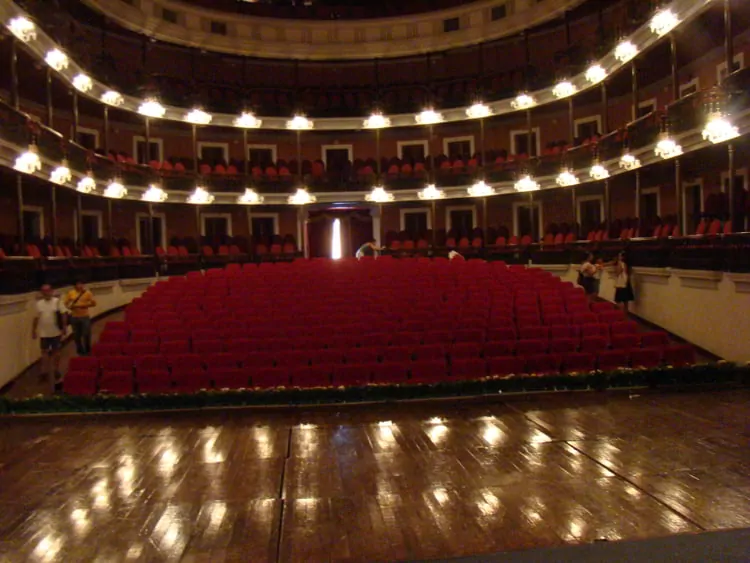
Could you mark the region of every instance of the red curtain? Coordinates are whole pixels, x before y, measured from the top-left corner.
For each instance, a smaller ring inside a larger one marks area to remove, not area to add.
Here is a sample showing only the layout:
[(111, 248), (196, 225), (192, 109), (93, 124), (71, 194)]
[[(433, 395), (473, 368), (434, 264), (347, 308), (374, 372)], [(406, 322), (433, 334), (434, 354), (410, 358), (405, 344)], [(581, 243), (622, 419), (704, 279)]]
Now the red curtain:
[(351, 257), (362, 244), (372, 239), (372, 218), (367, 210), (327, 210), (316, 212), (311, 212), (308, 221), (308, 231), (310, 257), (331, 257), (331, 242), (333, 221), (338, 218), (341, 222), (342, 252), (343, 257)]

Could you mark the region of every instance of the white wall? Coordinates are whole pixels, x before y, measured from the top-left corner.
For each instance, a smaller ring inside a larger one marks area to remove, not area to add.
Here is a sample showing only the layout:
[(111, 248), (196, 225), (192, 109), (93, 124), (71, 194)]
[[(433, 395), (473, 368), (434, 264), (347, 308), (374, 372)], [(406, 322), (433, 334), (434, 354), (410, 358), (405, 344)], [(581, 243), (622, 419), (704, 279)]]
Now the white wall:
[[(35, 311), (35, 301), (39, 298), (39, 294), (35, 292), (21, 295), (0, 296), (0, 387), (4, 386), (40, 358), (39, 342), (31, 339), (31, 329)], [(137, 279), (92, 283), (87, 285), (94, 295), (98, 305), (91, 310), (92, 317), (126, 305), (156, 281), (156, 278)], [(63, 296), (70, 288), (61, 288), (58, 293)]]
[[(726, 360), (741, 362), (750, 361), (750, 274), (742, 274), (689, 270), (675, 270), (668, 268), (634, 268), (633, 283), (636, 300), (630, 308), (634, 314)], [(614, 275), (608, 271), (602, 278), (600, 297), (611, 301), (614, 297)], [(566, 268), (554, 267), (546, 268), (568, 281), (576, 282), (578, 264)]]

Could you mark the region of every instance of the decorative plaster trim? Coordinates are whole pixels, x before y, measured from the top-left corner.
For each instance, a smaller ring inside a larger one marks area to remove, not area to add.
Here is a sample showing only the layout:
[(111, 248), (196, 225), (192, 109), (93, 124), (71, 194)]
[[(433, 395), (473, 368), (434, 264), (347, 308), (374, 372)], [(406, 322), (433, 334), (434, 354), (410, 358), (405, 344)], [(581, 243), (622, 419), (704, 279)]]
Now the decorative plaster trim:
[(633, 269), (633, 273), (638, 276), (646, 277), (661, 278), (667, 278), (671, 277), (672, 273), (671, 268), (637, 267)]
[(734, 283), (735, 287), (735, 292), (740, 293), (750, 293), (750, 273), (737, 273), (727, 272), (725, 275)]
[(717, 289), (719, 283), (723, 277), (723, 272), (711, 271), (673, 269), (672, 273), (680, 279), (681, 286), (686, 287), (700, 289)]
[[(141, 287), (153, 285), (157, 280), (161, 280), (163, 278), (135, 278), (133, 279), (123, 279), (119, 280), (120, 286), (126, 288)], [(169, 279), (165, 277), (164, 279)]]

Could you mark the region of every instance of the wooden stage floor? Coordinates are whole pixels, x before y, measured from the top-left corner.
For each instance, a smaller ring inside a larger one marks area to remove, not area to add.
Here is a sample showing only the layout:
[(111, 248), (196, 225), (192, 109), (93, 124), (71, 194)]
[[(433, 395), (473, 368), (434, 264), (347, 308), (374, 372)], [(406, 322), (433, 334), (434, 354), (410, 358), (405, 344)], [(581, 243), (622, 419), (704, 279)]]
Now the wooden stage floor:
[(0, 419), (0, 561), (181, 561), (185, 562), (254, 561), (376, 561), (432, 559), (608, 540), (627, 540), (750, 526), (750, 454), (747, 425), (750, 390), (712, 393), (629, 395), (572, 394), (484, 400), (360, 406), (297, 410), (249, 410)]

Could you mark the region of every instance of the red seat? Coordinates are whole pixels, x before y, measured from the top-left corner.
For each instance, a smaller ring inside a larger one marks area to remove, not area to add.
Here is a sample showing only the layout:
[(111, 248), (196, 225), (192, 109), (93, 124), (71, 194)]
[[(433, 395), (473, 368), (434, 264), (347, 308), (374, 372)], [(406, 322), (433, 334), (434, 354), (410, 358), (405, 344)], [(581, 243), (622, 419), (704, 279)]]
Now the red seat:
[(565, 372), (589, 372), (595, 370), (596, 356), (590, 353), (570, 353), (563, 356), (562, 365)]
[(561, 354), (565, 354), (572, 353), (576, 351), (578, 347), (578, 343), (577, 339), (573, 338), (558, 338), (550, 340), (550, 347), (549, 349), (550, 353)]
[(102, 375), (99, 380), (99, 392), (114, 395), (128, 395), (133, 393), (133, 380), (132, 371), (103, 371)]
[(211, 388), (211, 382), (209, 374), (202, 369), (195, 366), (172, 368), (172, 378), (174, 382), (174, 389), (176, 392), (191, 393)]
[(637, 349), (637, 348), (630, 351), (631, 357), (631, 364), (633, 368), (653, 368), (661, 365), (663, 356), (663, 350), (660, 348), (649, 348)]
[(371, 369), (372, 373), (373, 383), (403, 383), (407, 378), (407, 370), (403, 362), (385, 362), (381, 364), (374, 364)]
[(132, 357), (124, 356), (104, 356), (99, 358), (99, 362), (102, 372), (125, 372), (132, 373), (134, 366), (134, 360)]
[(641, 345), (645, 348), (661, 348), (669, 346), (670, 340), (667, 333), (660, 331), (649, 331), (641, 334)]
[(136, 330), (132, 330), (131, 335), (131, 342), (158, 342), (158, 332), (155, 330), (148, 330), (138, 329)]
[(611, 333), (613, 336), (619, 334), (638, 334), (638, 324), (634, 321), (624, 321), (622, 322), (616, 322), (611, 325)]
[(605, 338), (609, 338), (609, 326), (605, 324), (594, 323), (592, 324), (584, 324), (580, 326), (580, 334), (582, 338), (597, 336), (601, 336)]
[(439, 344), (427, 345), (419, 346), (414, 349), (413, 357), (415, 361), (436, 360), (441, 360), (445, 362), (446, 351), (443, 345)]
[(511, 356), (515, 353), (516, 345), (516, 340), (508, 340), (506, 341), (498, 341), (486, 342), (484, 345), (484, 351), (483, 353), (485, 358)]
[(677, 367), (680, 366), (686, 366), (695, 364), (695, 352), (693, 347), (689, 345), (676, 345), (674, 346), (670, 346), (664, 349), (664, 363)]
[(203, 364), (209, 371), (216, 368), (236, 368), (240, 362), (240, 358), (237, 354), (229, 353), (223, 353), (220, 352), (203, 355)]
[(189, 340), (185, 339), (186, 340), (162, 341), (159, 347), (159, 353), (167, 355), (172, 355), (188, 353), (190, 352), (190, 345)]
[(370, 381), (370, 368), (365, 364), (352, 364), (336, 366), (333, 371), (333, 376), (332, 381), (334, 386), (360, 386), (367, 385)]
[(119, 343), (96, 343), (92, 348), (92, 355), (97, 357), (101, 357), (118, 355), (122, 355), (122, 345)]
[(508, 356), (503, 356), (501, 357), (494, 357), (487, 360), (488, 370), (489, 375), (509, 375), (522, 374), (526, 372), (526, 358), (522, 357)]
[(485, 338), (485, 334), (484, 330), (480, 329), (462, 329), (454, 331), (454, 342), (484, 342)]
[(452, 340), (452, 333), (449, 331), (429, 331), (424, 333), (422, 341), (425, 345), (436, 344), (441, 344), (448, 345)]
[(562, 359), (560, 355), (556, 354), (538, 354), (538, 355), (527, 356), (527, 371), (532, 374), (542, 375), (559, 373)]
[(385, 349), (382, 354), (383, 362), (392, 363), (403, 363), (410, 362), (412, 358), (412, 349), (408, 347), (393, 346)]
[(172, 379), (169, 371), (165, 368), (154, 368), (142, 369), (136, 368), (136, 375), (135, 379), (137, 388), (139, 393), (169, 393), (173, 391), (172, 384)]
[(577, 325), (592, 324), (596, 324), (598, 319), (596, 315), (592, 313), (581, 313), (577, 314), (574, 314), (571, 319), (573, 324)]
[(172, 370), (202, 370), (202, 366), (201, 357), (197, 354), (179, 354), (174, 356), (167, 356), (167, 358), (169, 365)]
[(99, 372), (100, 362), (97, 357), (90, 357), (80, 356), (71, 358), (68, 365), (68, 370), (80, 373), (90, 373), (95, 375)]
[(620, 350), (630, 350), (639, 346), (640, 344), (640, 337), (636, 334), (619, 334), (612, 336), (611, 340), (612, 348)]
[(98, 344), (121, 344), (127, 342), (129, 339), (129, 335), (128, 331), (124, 330), (123, 331), (106, 328), (99, 337)]
[(547, 340), (549, 337), (549, 331), (548, 327), (541, 326), (539, 327), (527, 327), (519, 329), (519, 338), (525, 340)]
[(570, 320), (568, 316), (564, 314), (554, 314), (546, 315), (545, 313), (545, 324), (549, 326), (564, 326), (570, 324)]
[(156, 370), (168, 370), (169, 366), (166, 356), (154, 354), (155, 355), (146, 355), (135, 358), (135, 365), (136, 371), (141, 373)]
[(446, 364), (444, 359), (442, 360), (426, 360), (416, 361), (410, 364), (409, 369), (411, 376), (409, 381), (416, 383), (433, 383), (445, 379), (446, 375)]
[(253, 387), (258, 387), (265, 388), (287, 386), (289, 385), (289, 373), (287, 369), (268, 367), (250, 371), (250, 379)]
[(613, 370), (618, 368), (627, 367), (629, 364), (629, 355), (626, 351), (618, 350), (609, 351), (599, 352), (597, 360), (598, 369), (605, 371)]
[(451, 375), (456, 378), (467, 379), (479, 379), (485, 377), (487, 373), (487, 365), (484, 359), (477, 358), (457, 358), (452, 360), (451, 371)]
[(551, 340), (557, 339), (578, 338), (580, 333), (580, 328), (576, 325), (559, 325), (549, 327), (550, 337)]
[(278, 354), (274, 352), (251, 352), (243, 358), (242, 363), (245, 368), (255, 368), (259, 369), (264, 368), (274, 368)]
[(214, 353), (223, 351), (223, 345), (221, 340), (193, 340), (192, 347), (193, 352), (201, 355)]
[(610, 310), (598, 314), (598, 318), (600, 323), (610, 324), (622, 321), (625, 319), (625, 313), (621, 310)]
[(455, 359), (464, 358), (479, 358), (482, 351), (482, 344), (477, 342), (461, 342), (453, 345), (450, 349), (450, 356)]
[(581, 344), (580, 351), (588, 353), (597, 353), (606, 350), (607, 346), (607, 339), (603, 337), (599, 336), (593, 336), (589, 337), (585, 337), (581, 339)]
[(208, 375), (213, 382), (216, 389), (239, 389), (248, 387), (248, 375), (246, 370), (237, 367), (223, 366), (213, 366), (208, 371)]
[(377, 348), (353, 348), (345, 352), (346, 363), (360, 365), (365, 364), (376, 363), (378, 360), (379, 352)]
[(549, 346), (549, 342), (545, 340), (518, 340), (516, 347), (516, 354), (519, 356), (526, 356), (542, 354), (546, 353)]
[(322, 350), (312, 351), (310, 358), (312, 366), (333, 365), (341, 364), (344, 359), (344, 354), (343, 350), (331, 349)]
[(63, 390), (65, 394), (72, 395), (78, 395), (83, 396), (96, 394), (97, 372), (85, 370), (79, 371), (69, 367), (68, 371), (63, 380)]
[(614, 308), (613, 304), (605, 301), (596, 302), (591, 304), (590, 309), (593, 313), (603, 313), (608, 311), (612, 311)]
[(487, 338), (488, 341), (508, 341), (516, 339), (516, 332), (514, 328), (510, 327), (505, 327), (501, 328), (493, 328), (488, 331)]
[(157, 339), (152, 341), (131, 342), (122, 344), (122, 351), (125, 356), (143, 356), (157, 353), (159, 349), (159, 344)]
[(311, 355), (309, 351), (290, 351), (278, 355), (277, 360), (277, 365), (280, 367), (298, 367), (309, 366), (310, 362), (310, 357)]

